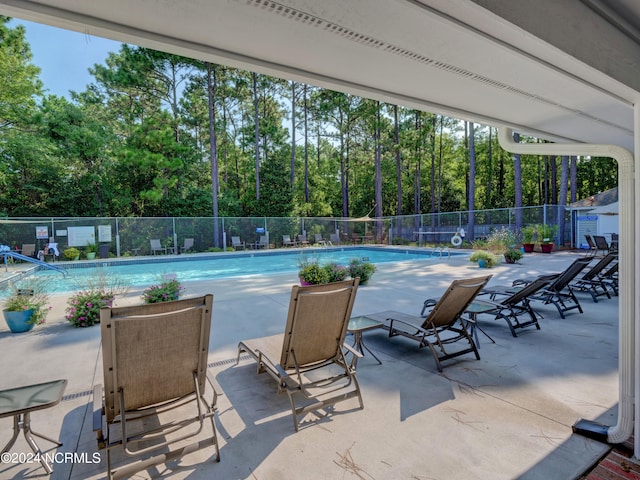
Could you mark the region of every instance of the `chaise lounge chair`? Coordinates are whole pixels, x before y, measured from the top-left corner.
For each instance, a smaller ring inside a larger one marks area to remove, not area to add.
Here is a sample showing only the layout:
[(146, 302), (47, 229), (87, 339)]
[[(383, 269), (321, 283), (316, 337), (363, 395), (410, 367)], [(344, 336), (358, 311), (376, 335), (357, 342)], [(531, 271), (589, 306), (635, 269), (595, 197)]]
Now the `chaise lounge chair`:
[[(546, 304), (552, 303), (557, 309), (562, 319), (565, 319), (565, 312), (576, 309), (581, 313), (583, 313), (580, 303), (576, 297), (570, 284), (577, 276), (591, 261), (592, 257), (587, 256), (578, 258), (553, 280), (553, 282), (530, 298), (542, 301)], [(528, 282), (521, 280), (516, 280), (513, 286)]]
[(323, 239), (322, 234), (321, 234), (318, 233), (314, 234), (314, 243), (321, 246), (327, 246), (327, 242)]
[[(433, 307), (421, 323), (407, 321), (407, 319), (393, 318), (387, 318), (385, 327), (389, 329), (389, 337), (402, 336), (418, 341), (420, 348), (429, 347), (434, 357), (438, 371), (442, 372), (441, 362), (468, 353), (475, 353), (476, 359), (480, 360), (480, 355), (462, 317), (468, 306), (485, 286), (491, 277), (488, 276), (453, 281), (446, 291), (439, 300), (433, 302)], [(445, 346), (461, 340), (466, 340), (469, 344), (468, 348), (450, 352), (446, 351)], [(417, 317), (416, 320), (422, 320)]]
[[(248, 353), (257, 363), (258, 373), (267, 372), (278, 384), (278, 393), (286, 392), (289, 398), (295, 431), (299, 429), (298, 417), (347, 399), (357, 397), (362, 410), (363, 404), (354, 366), (355, 360), (361, 355), (343, 343), (359, 281), (354, 280), (304, 287), (293, 286), (286, 326), (283, 334), (243, 341), (238, 344), (238, 363), (242, 352)], [(350, 363), (346, 360), (343, 347), (354, 355)], [(296, 405), (296, 398), (302, 399), (303, 404)]]
[(310, 246), (308, 239), (307, 241), (307, 236), (303, 234), (301, 234), (297, 236), (297, 241), (298, 245), (303, 246), (301, 247), (306, 247)]
[(605, 296), (610, 299), (611, 297), (606, 282), (605, 283), (601, 277), (604, 273), (605, 268), (609, 266), (613, 261), (617, 261), (618, 253), (609, 253), (601, 259), (580, 278), (574, 281), (570, 286), (577, 291), (587, 292), (591, 295), (594, 302), (597, 303), (600, 296)]
[[(120, 308), (102, 308), (100, 313), (104, 380), (104, 393), (100, 384), (94, 387), (94, 405), (93, 428), (97, 435), (98, 447), (105, 448), (108, 478), (130, 477), (134, 473), (211, 445), (215, 445), (216, 461), (220, 459), (214, 421), (214, 413), (217, 394), (207, 373), (207, 364), (213, 295), (197, 298)], [(121, 446), (128, 457), (144, 457), (137, 462), (112, 470), (111, 450)], [(213, 390), (211, 400), (205, 400), (206, 379)], [(207, 419), (211, 422), (212, 433), (203, 438)], [(164, 414), (171, 410), (174, 421), (167, 420)], [(193, 439), (192, 443), (185, 446), (183, 440)], [(181, 442), (178, 448), (170, 449), (176, 442)]]
[[(479, 313), (495, 315), (495, 320), (504, 319), (509, 327), (513, 337), (517, 337), (516, 329), (524, 328), (530, 326), (534, 326), (539, 330), (538, 314), (533, 309), (530, 302), (531, 297), (541, 290), (546, 287), (556, 278), (555, 275), (548, 275), (539, 277), (532, 282), (521, 288), (515, 287), (507, 287), (497, 286), (485, 288), (480, 294), (490, 295), (491, 301), (486, 300), (479, 298), (474, 300), (472, 304)], [(523, 315), (528, 316), (528, 320), (520, 322), (519, 317)], [(496, 296), (504, 297), (496, 300)]]

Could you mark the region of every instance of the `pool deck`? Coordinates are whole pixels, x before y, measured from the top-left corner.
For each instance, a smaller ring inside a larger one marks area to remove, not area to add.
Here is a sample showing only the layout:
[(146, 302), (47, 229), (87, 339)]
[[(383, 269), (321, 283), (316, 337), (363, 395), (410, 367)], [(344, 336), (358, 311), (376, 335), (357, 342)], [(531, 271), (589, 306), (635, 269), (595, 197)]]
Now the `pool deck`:
[[(235, 365), (237, 343), (241, 340), (278, 333), (284, 328), (291, 286), (298, 282), (294, 273), (185, 283), (187, 297), (211, 292), (215, 294), (209, 360), (220, 394), (216, 419), (222, 462), (214, 463), (212, 447), (140, 473), (134, 478), (209, 479), (376, 479), (391, 478), (424, 479), (577, 479), (610, 450), (610, 446), (572, 433), (571, 427), (580, 417), (614, 425), (618, 398), (618, 297), (593, 303), (589, 295), (579, 294), (585, 312), (570, 311), (562, 321), (553, 306), (539, 305), (541, 330), (522, 329), (514, 339), (504, 322), (481, 316), (480, 325), (496, 341), (495, 345), (480, 333), (480, 362), (470, 354), (444, 363), (444, 373), (438, 374), (431, 353), (406, 339), (388, 339), (384, 330), (365, 331), (365, 342), (383, 362), (381, 366), (367, 354), (357, 364), (365, 408), (358, 411), (355, 399), (340, 403), (322, 418), (310, 414), (300, 432), (294, 433), (287, 396), (278, 394), (271, 378), (256, 374), (255, 364), (245, 359)], [(65, 461), (55, 464), (51, 479), (105, 479), (105, 452), (97, 450), (91, 426), (91, 392), (94, 385), (102, 382), (99, 326), (76, 330), (63, 319), (66, 296), (54, 296), (47, 324), (25, 334), (11, 334), (3, 322), (0, 326), (0, 389), (61, 378), (69, 380), (63, 401), (52, 409), (32, 413), (33, 429), (65, 443), (56, 451), (86, 453), (87, 460), (100, 451), (101, 462)], [(449, 258), (446, 263), (404, 262), (381, 265), (367, 286), (359, 287), (353, 316), (390, 310), (418, 314), (425, 298), (440, 296), (453, 279), (492, 273), (491, 284), (506, 284), (517, 278), (563, 270), (578, 254), (558, 251), (550, 255), (529, 254), (517, 265), (502, 264), (484, 271), (464, 258)], [(38, 463), (0, 465), (0, 478), (44, 478)], [(141, 288), (116, 299), (116, 305), (140, 303)], [(11, 437), (11, 419), (0, 419), (0, 446)], [(11, 452), (30, 452), (22, 436)], [(52, 445), (36, 439), (44, 449)]]

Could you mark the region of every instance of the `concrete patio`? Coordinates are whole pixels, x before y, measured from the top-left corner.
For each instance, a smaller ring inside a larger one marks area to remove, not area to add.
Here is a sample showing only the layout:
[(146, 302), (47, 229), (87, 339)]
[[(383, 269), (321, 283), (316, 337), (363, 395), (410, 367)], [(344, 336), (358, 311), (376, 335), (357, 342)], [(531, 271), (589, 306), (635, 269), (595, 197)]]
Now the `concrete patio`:
[[(287, 395), (278, 395), (272, 379), (255, 373), (255, 364), (245, 359), (235, 365), (237, 341), (283, 331), (291, 286), (298, 281), (294, 274), (184, 283), (188, 297), (210, 292), (215, 294), (209, 360), (220, 394), (216, 421), (222, 461), (215, 464), (213, 447), (140, 473), (135, 478), (211, 479), (373, 479), (396, 478), (419, 479), (574, 479), (586, 471), (610, 448), (606, 445), (571, 433), (571, 427), (580, 417), (614, 425), (618, 398), (618, 297), (594, 303), (589, 295), (579, 294), (585, 312), (570, 311), (563, 321), (553, 306), (535, 305), (542, 315), (541, 330), (523, 329), (513, 339), (505, 322), (482, 316), (479, 324), (496, 341), (495, 345), (480, 333), (480, 362), (470, 354), (445, 363), (443, 375), (437, 372), (432, 355), (425, 348), (419, 352), (415, 343), (403, 338), (388, 339), (384, 330), (364, 332), (364, 341), (382, 361), (381, 366), (367, 354), (359, 361), (357, 371), (366, 408), (358, 411), (356, 399), (340, 403), (320, 418), (310, 415), (298, 434), (294, 432)], [(11, 334), (3, 323), (0, 327), (0, 389), (61, 378), (69, 381), (62, 403), (52, 409), (32, 414), (33, 429), (65, 443), (57, 450), (87, 455), (55, 464), (52, 479), (106, 478), (104, 452), (97, 449), (91, 426), (91, 392), (94, 385), (102, 382), (99, 326), (77, 330), (64, 321), (65, 296), (54, 297), (48, 323), (27, 334)], [(502, 264), (485, 272), (463, 258), (451, 258), (444, 263), (410, 262), (382, 265), (367, 286), (358, 289), (353, 315), (392, 310), (418, 315), (424, 298), (440, 296), (452, 280), (492, 272), (491, 284), (507, 284), (516, 278), (563, 270), (578, 254), (560, 252), (549, 255), (529, 254), (517, 265)], [(0, 464), (0, 478), (43, 478), (44, 470), (37, 464)], [(11, 437), (12, 419), (1, 419), (0, 446)], [(139, 302), (141, 290), (133, 290), (115, 302), (120, 305)], [(29, 453), (27, 443), (20, 437), (11, 452)], [(37, 439), (42, 449), (52, 448), (47, 442)]]

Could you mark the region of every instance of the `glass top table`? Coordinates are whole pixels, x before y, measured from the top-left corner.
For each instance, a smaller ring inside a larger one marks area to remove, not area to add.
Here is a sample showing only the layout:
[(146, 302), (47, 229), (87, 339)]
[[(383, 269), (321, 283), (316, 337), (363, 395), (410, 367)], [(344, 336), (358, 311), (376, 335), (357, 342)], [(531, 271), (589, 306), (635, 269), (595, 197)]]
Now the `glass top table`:
[(31, 430), (30, 421), (30, 413), (34, 411), (53, 407), (60, 402), (67, 383), (67, 379), (62, 379), (43, 383), (13, 388), (0, 391), (0, 418), (13, 416), (13, 435), (0, 454), (8, 452), (15, 443), (21, 429), (27, 442), (35, 454), (39, 456), (41, 465), (48, 474), (52, 473), (51, 467), (47, 462), (41, 451), (31, 436), (34, 435), (62, 447), (62, 443)]
[(382, 363), (374, 353), (363, 343), (362, 332), (369, 330), (383, 327), (383, 322), (366, 316), (358, 316), (350, 319), (348, 324), (347, 331), (354, 334), (354, 342), (353, 346), (364, 356), (364, 349), (366, 349), (380, 365)]

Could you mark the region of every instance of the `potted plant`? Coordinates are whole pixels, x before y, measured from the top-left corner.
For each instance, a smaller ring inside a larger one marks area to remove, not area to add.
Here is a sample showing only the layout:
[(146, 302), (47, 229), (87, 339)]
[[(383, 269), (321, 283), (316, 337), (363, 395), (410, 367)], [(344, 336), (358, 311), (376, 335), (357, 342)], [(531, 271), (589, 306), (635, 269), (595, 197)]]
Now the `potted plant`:
[(19, 284), (10, 284), (10, 296), (4, 301), (3, 314), (6, 322), (12, 333), (20, 333), (30, 331), (36, 325), (43, 324), (51, 307), (46, 305), (50, 297), (46, 291), (44, 280), (30, 279)]
[(73, 260), (78, 260), (80, 256), (80, 252), (76, 247), (71, 247), (64, 250), (63, 254), (66, 260), (72, 261)]
[(184, 289), (181, 285), (175, 274), (165, 274), (159, 283), (148, 288), (143, 292), (142, 297), (145, 303), (157, 303), (178, 300), (181, 294)]
[(514, 264), (521, 259), (524, 255), (522, 251), (516, 248), (510, 248), (503, 254), (505, 259), (506, 263), (510, 264)]
[(98, 251), (98, 246), (94, 243), (90, 242), (89, 241), (85, 247), (85, 254), (87, 259), (90, 260), (96, 259), (95, 258)]
[(522, 227), (521, 232), (523, 240), (523, 248), (526, 253), (532, 253), (534, 249), (534, 240), (536, 239), (538, 230), (536, 225), (526, 225), (528, 226)]
[(558, 225), (549, 225), (545, 224), (539, 226), (538, 233), (539, 231), (538, 237), (541, 243), (540, 244), (542, 253), (549, 253), (552, 251), (554, 244), (553, 242), (555, 237), (557, 234)]
[(375, 265), (363, 259), (354, 258), (350, 260), (349, 267), (349, 273), (352, 278), (360, 278), (359, 285), (366, 285), (368, 281), (376, 270)]
[(310, 261), (305, 261), (301, 263), (298, 273), (301, 285), (312, 285), (328, 283), (330, 278), (328, 270), (322, 266), (315, 259)]
[(328, 282), (330, 283), (335, 282), (342, 281), (349, 275), (349, 271), (346, 267), (332, 262), (328, 264), (323, 267), (327, 272), (328, 276)]
[(469, 261), (478, 263), (480, 268), (490, 268), (494, 266), (497, 262), (496, 256), (492, 253), (488, 251), (482, 250), (476, 250), (469, 256)]

